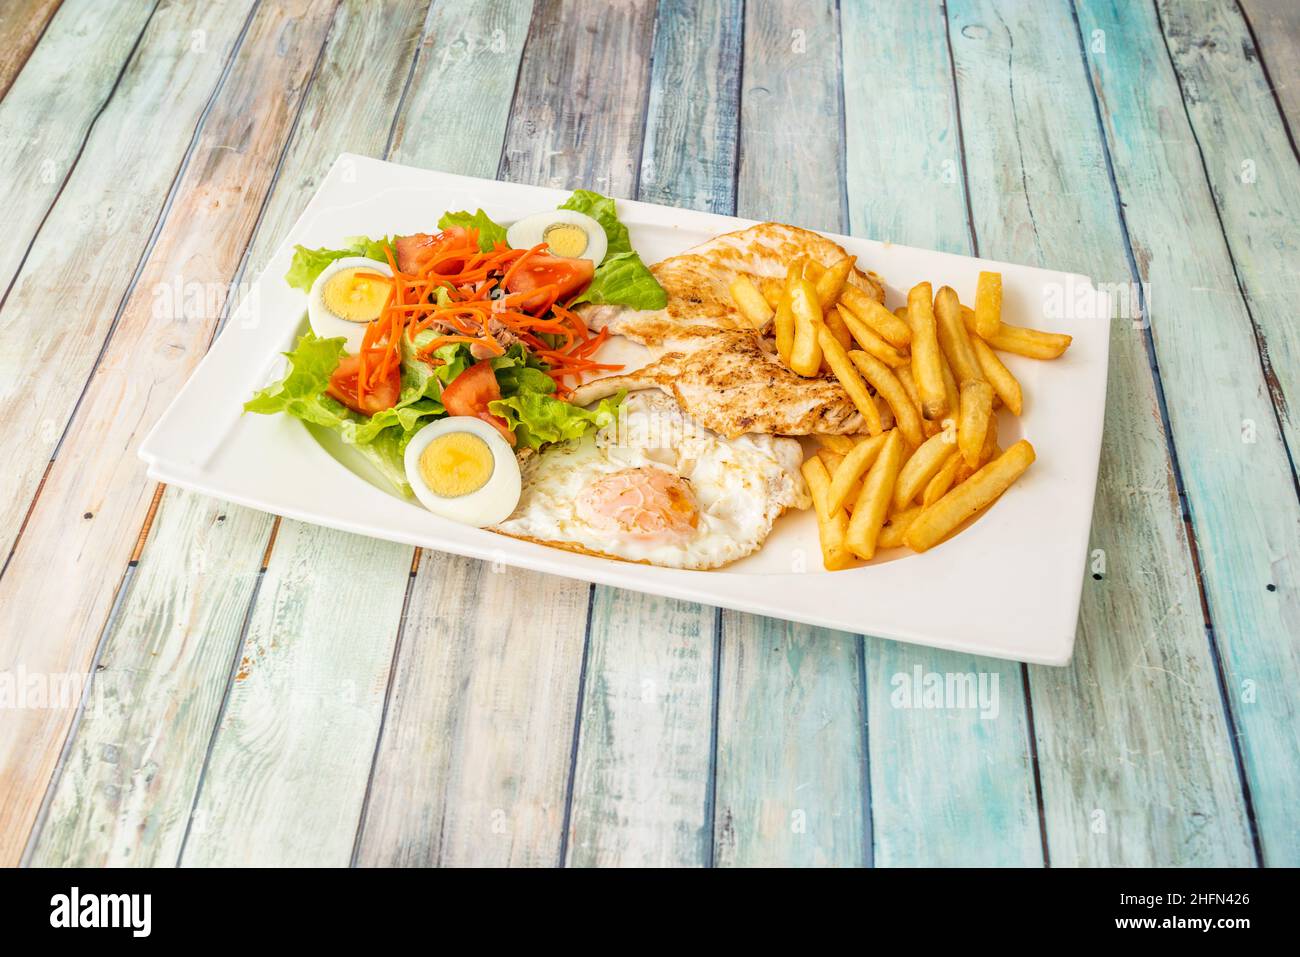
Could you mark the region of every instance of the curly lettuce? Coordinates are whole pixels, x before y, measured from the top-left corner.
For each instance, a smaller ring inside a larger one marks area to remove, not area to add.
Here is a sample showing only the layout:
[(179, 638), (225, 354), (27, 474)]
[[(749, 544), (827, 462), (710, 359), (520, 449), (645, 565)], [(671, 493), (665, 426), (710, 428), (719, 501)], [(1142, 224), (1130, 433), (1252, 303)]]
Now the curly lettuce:
[(596, 269), (591, 284), (573, 301), (623, 305), (642, 310), (662, 309), (667, 303), (667, 294), (632, 247), (627, 227), (618, 219), (615, 200), (589, 190), (578, 190), (559, 208), (574, 210), (590, 216), (600, 224), (605, 232), (608, 244), (606, 256)]
[(331, 263), (342, 258), (357, 256), (369, 258), (382, 262), (386, 257), (385, 249), (393, 244), (390, 238), (375, 240), (364, 237), (351, 237), (346, 248), (338, 249), (319, 248), (314, 250), (297, 244), (291, 266), (284, 278), (290, 286), (305, 292), (310, 290), (317, 277)]
[(498, 242), (506, 243), (506, 228), (493, 221), (481, 208), (472, 214), (466, 211), (446, 212), (439, 220), (437, 224), (440, 231), (455, 226), (477, 230), (479, 249), (484, 252), (491, 252)]

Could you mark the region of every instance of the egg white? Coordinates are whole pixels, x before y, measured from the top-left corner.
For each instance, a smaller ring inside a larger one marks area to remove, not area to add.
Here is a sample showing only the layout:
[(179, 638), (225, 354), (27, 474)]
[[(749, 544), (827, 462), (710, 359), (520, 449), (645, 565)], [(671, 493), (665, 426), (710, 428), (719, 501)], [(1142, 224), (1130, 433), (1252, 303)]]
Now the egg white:
[[(809, 507), (809, 498), (799, 469), (803, 456), (798, 440), (754, 433), (729, 440), (693, 422), (672, 399), (654, 390), (629, 395), (618, 421), (576, 441), (557, 444), (524, 461), (522, 495), (511, 517), (492, 527), (505, 534), (546, 542), (566, 544), (627, 560), (685, 569), (713, 568), (733, 562), (759, 549), (784, 509)], [(699, 506), (699, 523), (687, 539), (650, 543), (616, 536), (585, 521), (576, 505), (584, 489), (604, 476), (626, 468), (660, 468), (686, 479)]]
[[(521, 492), (521, 473), (514, 451), (498, 430), (483, 420), (470, 416), (452, 416), (428, 424), (411, 438), (404, 453), (404, 462), (407, 478), (418, 499), (428, 510), (451, 520), (478, 527), (484, 527), (499, 522), (511, 514), (519, 500)], [(492, 474), (482, 487), (465, 495), (449, 498), (437, 495), (429, 487), (420, 471), (419, 460), (422, 453), (436, 437), (453, 432), (468, 432), (484, 440), (493, 455), (494, 466)]]
[(343, 337), (347, 340), (346, 349), (351, 353), (359, 352), (368, 323), (351, 321), (337, 316), (325, 305), (323, 292), (325, 284), (331, 276), (342, 270), (352, 268), (366, 268), (390, 277), (393, 271), (387, 263), (363, 257), (345, 257), (330, 263), (319, 275), (313, 283), (309, 293), (308, 312), (309, 324), (316, 335), (323, 338)]
[(513, 249), (528, 249), (544, 241), (544, 233), (547, 227), (556, 223), (567, 223), (579, 226), (587, 234), (588, 246), (579, 258), (591, 260), (598, 267), (605, 257), (608, 247), (608, 240), (603, 228), (594, 218), (573, 210), (555, 209), (530, 215), (510, 226), (507, 231), (507, 243)]

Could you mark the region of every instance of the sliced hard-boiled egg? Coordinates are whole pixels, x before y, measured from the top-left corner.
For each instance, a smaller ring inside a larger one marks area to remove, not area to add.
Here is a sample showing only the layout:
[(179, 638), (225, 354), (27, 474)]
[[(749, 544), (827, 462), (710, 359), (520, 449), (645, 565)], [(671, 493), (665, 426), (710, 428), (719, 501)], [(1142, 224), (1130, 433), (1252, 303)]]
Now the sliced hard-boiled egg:
[(479, 527), (495, 524), (509, 517), (518, 503), (521, 493), (521, 472), (514, 452), (495, 427), (483, 420), (472, 416), (453, 416), (432, 423), (415, 434), (405, 450), (405, 471), (419, 501), (432, 512), (448, 519)]
[(507, 231), (507, 243), (514, 249), (527, 249), (545, 241), (551, 254), (559, 257), (588, 259), (596, 266), (600, 265), (606, 254), (608, 243), (603, 227), (593, 218), (573, 210), (556, 209), (533, 214), (513, 224)]
[(334, 261), (322, 271), (313, 284), (309, 293), (308, 316), (311, 329), (319, 338), (346, 337), (348, 353), (358, 353), (368, 323), (380, 318), (388, 297), (392, 272), (387, 263), (363, 257), (346, 257)]

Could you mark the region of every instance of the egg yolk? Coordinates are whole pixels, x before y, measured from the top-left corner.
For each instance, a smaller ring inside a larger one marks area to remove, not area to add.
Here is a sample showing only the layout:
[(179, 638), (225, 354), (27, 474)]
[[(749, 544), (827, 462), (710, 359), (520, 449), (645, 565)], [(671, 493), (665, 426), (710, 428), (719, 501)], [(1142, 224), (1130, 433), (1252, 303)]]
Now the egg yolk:
[(589, 244), (587, 233), (582, 227), (571, 223), (556, 223), (547, 227), (543, 233), (543, 240), (547, 243), (549, 251), (554, 255), (567, 258), (576, 258), (581, 256), (586, 250)]
[(433, 439), (419, 457), (419, 471), (428, 488), (438, 497), (453, 498), (469, 494), (482, 488), (492, 476), (495, 462), (491, 449), (481, 437), (468, 432), (450, 432)]
[(689, 485), (679, 476), (659, 468), (643, 467), (625, 469), (609, 474), (587, 486), (581, 495), (578, 504), (580, 513), (594, 526), (644, 541), (687, 538), (697, 526), (699, 518), (698, 506)]
[(331, 313), (345, 320), (355, 322), (369, 322), (379, 318), (387, 299), (390, 287), (389, 278), (380, 273), (361, 267), (341, 269), (327, 279), (322, 290), (322, 302)]

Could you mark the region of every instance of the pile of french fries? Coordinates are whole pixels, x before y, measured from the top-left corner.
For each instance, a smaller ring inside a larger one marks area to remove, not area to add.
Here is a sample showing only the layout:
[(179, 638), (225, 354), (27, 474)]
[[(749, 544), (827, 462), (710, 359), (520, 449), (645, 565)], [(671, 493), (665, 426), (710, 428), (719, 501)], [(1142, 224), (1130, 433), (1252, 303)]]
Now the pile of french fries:
[(865, 422), (865, 435), (818, 435), (821, 447), (801, 467), (814, 501), (825, 568), (838, 571), (874, 557), (878, 550), (904, 546), (921, 553), (946, 539), (998, 499), (1035, 460), (1033, 445), (1020, 439), (1004, 451), (997, 442), (997, 409), (1019, 416), (1023, 406), (1022, 387), (996, 353), (1007, 352), (1038, 359), (1056, 359), (1070, 346), (1071, 336), (1010, 325), (1002, 321), (1002, 274), (981, 271), (973, 310), (961, 304), (955, 290), (944, 285), (935, 295), (928, 281), (911, 288), (906, 305), (893, 312), (848, 281), (856, 259), (849, 256), (828, 267), (808, 258), (790, 262), (785, 280), (738, 277), (729, 288), (739, 310), (757, 330), (771, 329), (781, 361), (800, 376), (813, 377), (829, 370), (842, 385)]

